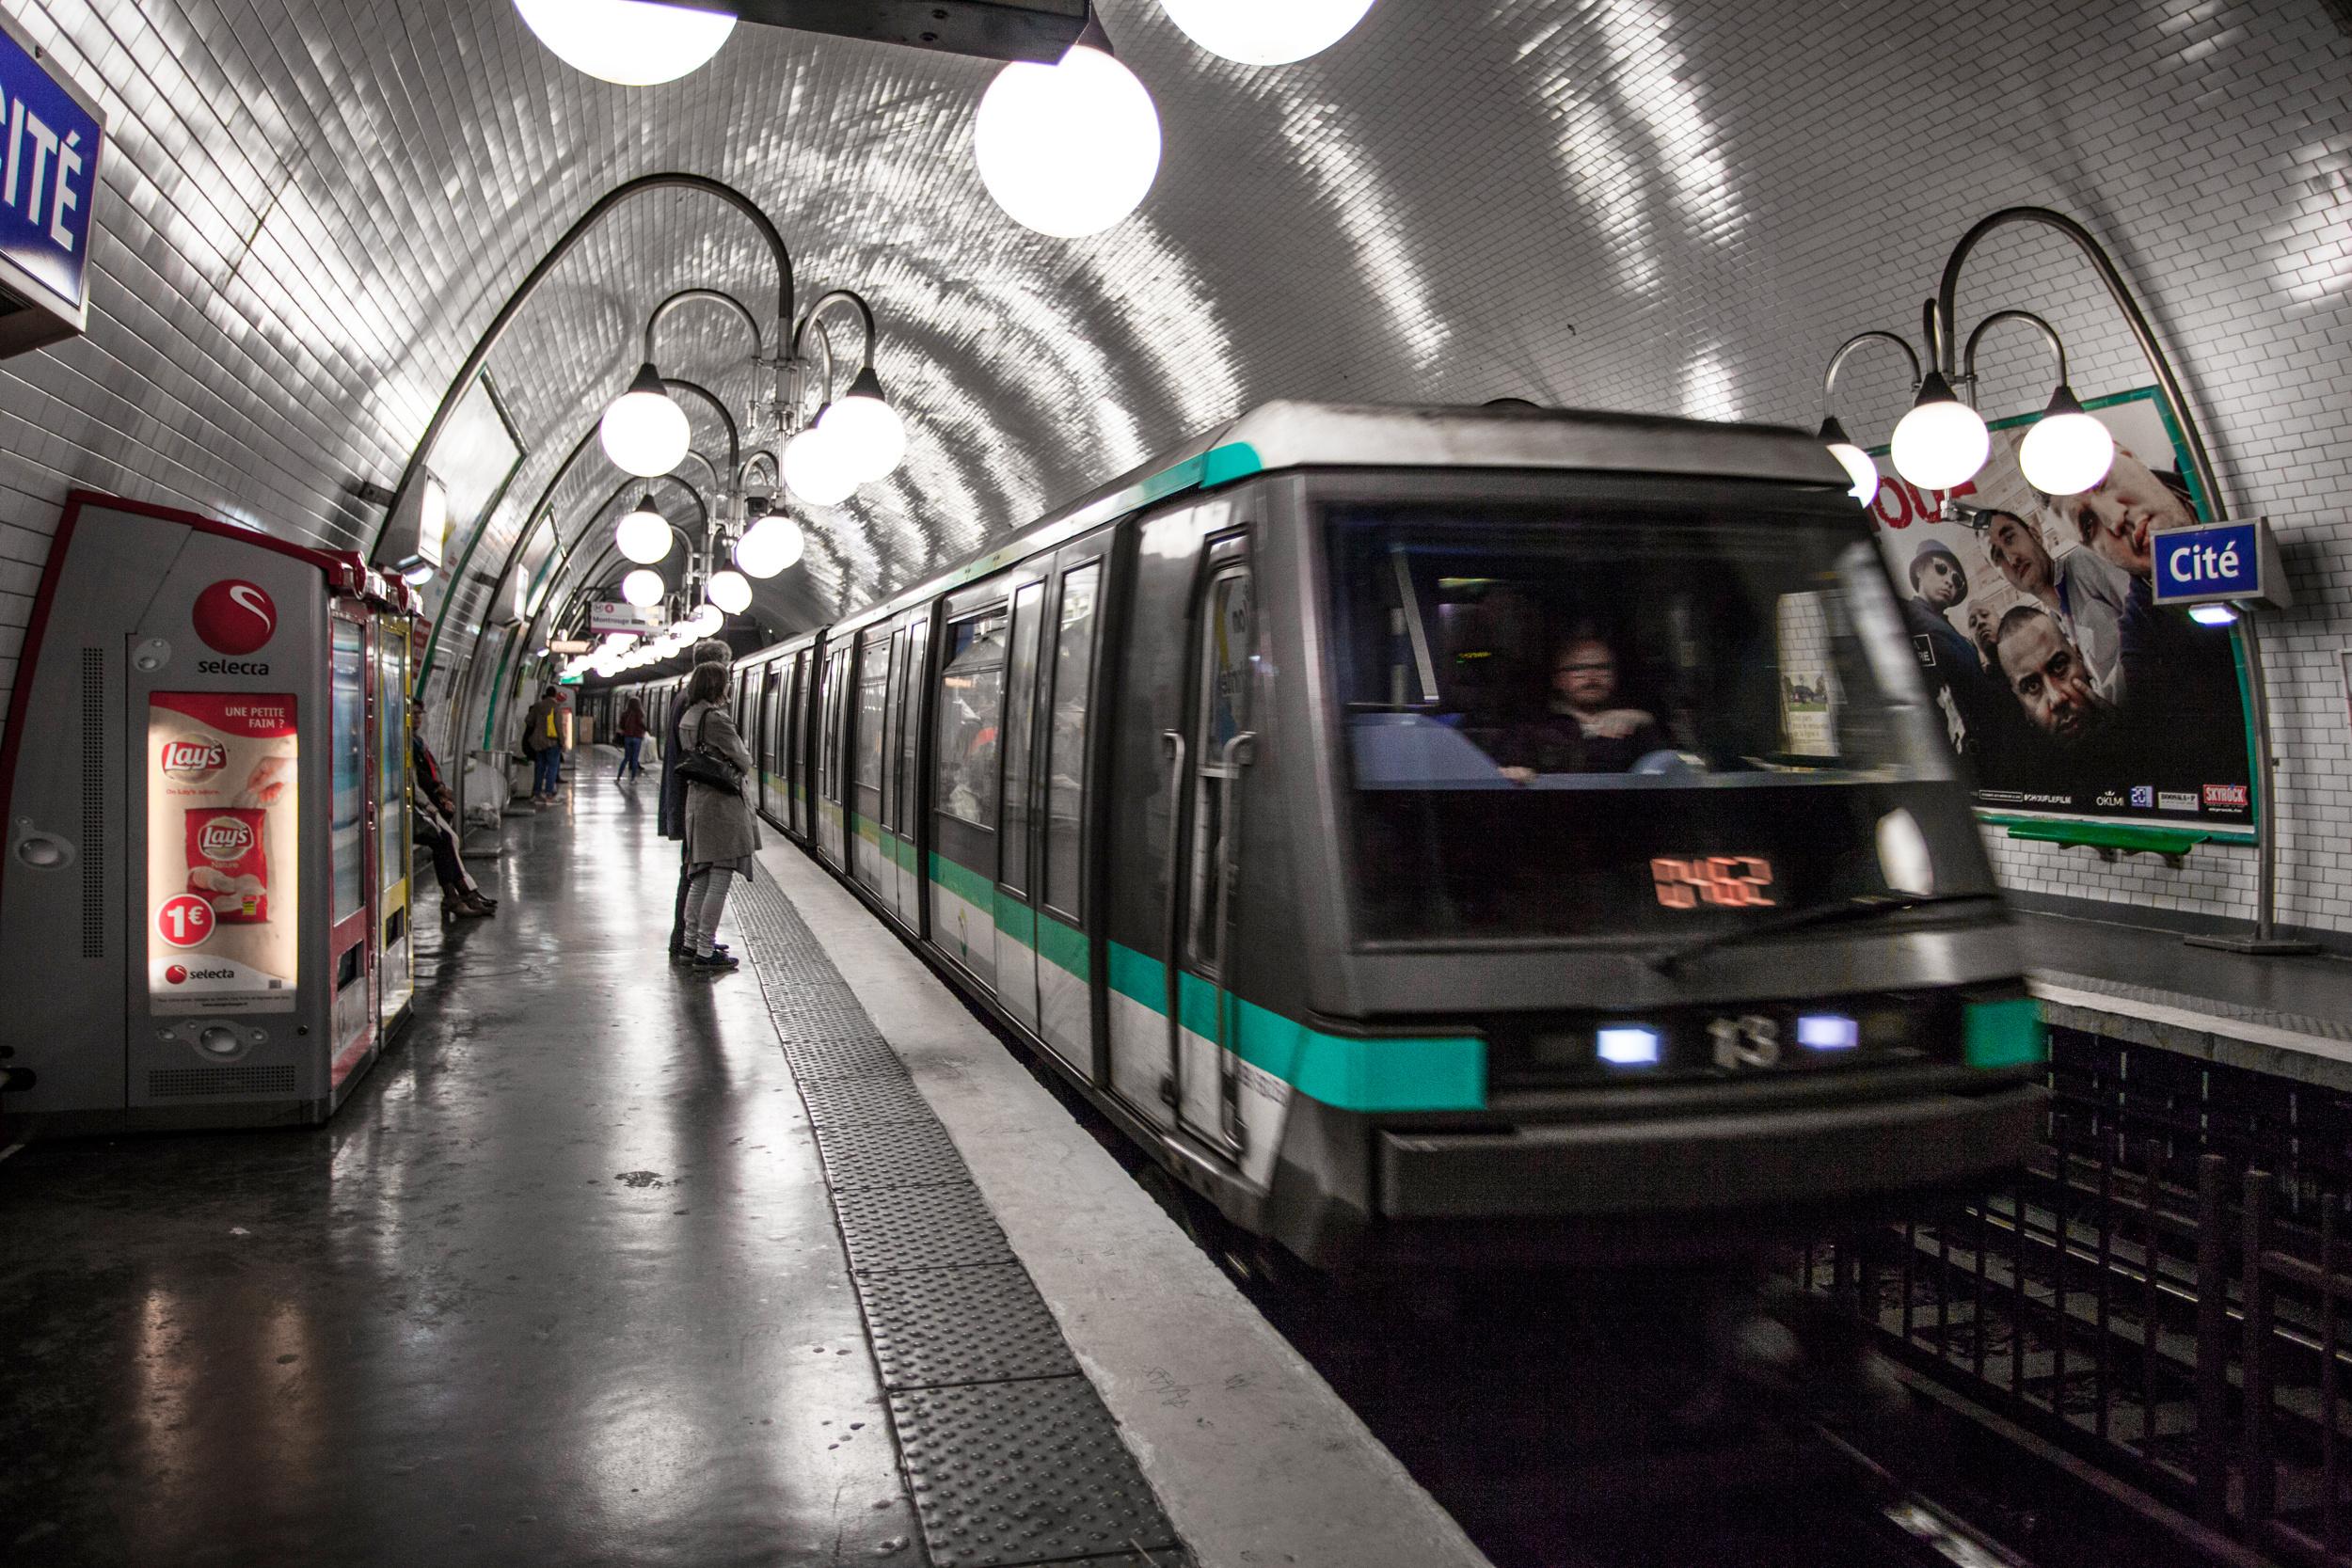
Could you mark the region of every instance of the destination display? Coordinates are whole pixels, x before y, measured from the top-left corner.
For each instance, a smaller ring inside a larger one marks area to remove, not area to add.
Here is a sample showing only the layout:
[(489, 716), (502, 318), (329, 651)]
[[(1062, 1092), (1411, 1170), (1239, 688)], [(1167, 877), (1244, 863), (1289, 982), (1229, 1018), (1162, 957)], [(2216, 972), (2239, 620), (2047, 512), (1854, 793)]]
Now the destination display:
[[(2030, 419), (1993, 425), (1991, 458), (1974, 481), (1954, 492), (1962, 520), (1942, 519), (1943, 494), (1912, 487), (1886, 466), (1871, 512), (1902, 603), (1905, 629), (1946, 731), (1973, 773), (1979, 807), (1992, 812), (2200, 826), (2242, 835), (2253, 828), (2250, 750), (2235, 650), (2228, 626), (2195, 623), (2159, 581), (2158, 538), (2205, 524), (2175, 422), (2153, 388), (2088, 404), (2116, 439), (2115, 464), (2102, 483), (2080, 495), (2045, 496), (2023, 476), (2017, 456)], [(2226, 524), (2177, 563), (2212, 585), (2227, 566), (2237, 583), (2251, 547), (2232, 558)]]
[(149, 771), (148, 965), (151, 1011), (160, 1015), (290, 1012), (295, 1008), (298, 939), (298, 741), (293, 695), (231, 692), (155, 692), (151, 695), (148, 732)]

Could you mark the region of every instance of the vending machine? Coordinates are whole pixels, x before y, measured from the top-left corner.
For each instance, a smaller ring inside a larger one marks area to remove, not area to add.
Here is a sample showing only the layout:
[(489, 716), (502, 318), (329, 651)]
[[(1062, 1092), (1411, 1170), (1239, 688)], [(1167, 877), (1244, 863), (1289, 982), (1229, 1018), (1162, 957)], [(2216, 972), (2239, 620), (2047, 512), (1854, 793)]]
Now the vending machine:
[(77, 491), (70, 498), (37, 596), (0, 756), (0, 994), (23, 1001), (0, 1011), (0, 1051), (14, 1072), (0, 1113), (53, 1129), (262, 1125), (322, 1121), (339, 1105), (405, 1018), (413, 992), (409, 905), (409, 752), (405, 693), (415, 595), (350, 555), (316, 550), (185, 513)]

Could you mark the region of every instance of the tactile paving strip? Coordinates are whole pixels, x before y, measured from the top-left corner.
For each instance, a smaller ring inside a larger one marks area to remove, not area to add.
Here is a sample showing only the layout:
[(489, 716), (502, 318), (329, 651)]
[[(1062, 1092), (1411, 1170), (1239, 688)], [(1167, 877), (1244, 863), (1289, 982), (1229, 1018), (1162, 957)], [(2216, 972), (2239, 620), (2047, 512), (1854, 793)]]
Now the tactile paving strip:
[(1193, 1568), (1094, 1389), (1079, 1371), (1057, 1324), (971, 1182), (961, 1155), (805, 923), (763, 870), (731, 905), (816, 1132), (878, 1369), (891, 1395), (891, 1421), (932, 1568), (1003, 1568), (1049, 1562), (1059, 1568)]
[(854, 1276), (883, 1382), (890, 1390), (1075, 1374), (1079, 1369), (1025, 1270), (1016, 1265), (862, 1274)]
[(969, 1171), (943, 1127), (936, 1121), (898, 1123), (818, 1123), (817, 1139), (834, 1186), (882, 1187), (970, 1182)]
[(1110, 1416), (1084, 1377), (1073, 1377), (894, 1392), (890, 1398), (907, 1475), (935, 1568), (990, 1568), (1176, 1544), (1173, 1530), (1120, 1442)]
[(1009, 1246), (975, 1186), (961, 1185), (834, 1189), (834, 1208), (853, 1271), (942, 1269), (1013, 1261)]

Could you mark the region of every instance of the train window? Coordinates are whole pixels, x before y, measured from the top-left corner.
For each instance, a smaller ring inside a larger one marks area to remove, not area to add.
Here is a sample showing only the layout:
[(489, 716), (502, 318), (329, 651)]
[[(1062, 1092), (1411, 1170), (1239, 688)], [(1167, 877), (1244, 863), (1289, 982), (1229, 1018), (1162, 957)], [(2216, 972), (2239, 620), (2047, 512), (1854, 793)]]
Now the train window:
[(824, 800), (839, 802), (841, 786), (839, 768), (840, 718), (843, 705), (849, 650), (846, 646), (830, 652), (824, 662), (820, 722), (818, 788)]
[(781, 773), (781, 715), (785, 671), (789, 667), (780, 661), (768, 667), (762, 695), (761, 737), (761, 753), (765, 769), (771, 773)]
[(952, 624), (948, 628), (946, 656), (941, 675), (934, 771), (934, 802), (938, 810), (984, 829), (993, 829), (997, 814), (998, 754), (1005, 654), (1006, 614), (999, 609)]
[(1031, 761), (1041, 617), (1045, 585), (1037, 581), (1018, 590), (1012, 605), (1011, 649), (1004, 710), (1003, 786), (1004, 843), (1000, 879), (1012, 892), (1025, 894), (1029, 886), (1028, 866), (1031, 816)]
[(1231, 894), (1225, 830), (1232, 785), (1241, 771), (1232, 743), (1248, 728), (1248, 657), (1252, 629), (1249, 571), (1244, 566), (1221, 571), (1211, 582), (1203, 623), (1199, 678), (1203, 698), (1193, 745), (1194, 795), (1187, 958), (1209, 972), (1222, 945), (1218, 939)]
[(1058, 633), (1054, 653), (1053, 706), (1048, 754), (1048, 784), (1044, 884), (1047, 905), (1073, 916), (1080, 914), (1083, 862), (1081, 843), (1087, 730), (1101, 563), (1092, 562), (1063, 574)]
[(861, 788), (880, 791), (882, 780), (885, 702), (889, 676), (890, 633), (885, 629), (868, 633), (863, 641), (855, 736), (856, 782)]
[(904, 647), (908, 673), (901, 689), (901, 709), (898, 727), (898, 752), (893, 767), (896, 783), (901, 796), (898, 807), (898, 823), (912, 838), (920, 808), (915, 800), (920, 788), (916, 759), (920, 721), (922, 681), (930, 627), (928, 619), (917, 620), (907, 632)]
[(1886, 890), (1873, 842), (1877, 817), (1900, 803), (1922, 820), (1961, 812), (1929, 834), (1939, 843), (1970, 844), (1959, 796), (1927, 788), (1952, 776), (1873, 546), (1857, 516), (1801, 507), (1721, 509), (1633, 499), (1571, 507), (1496, 504), (1338, 508), (1329, 519), (1335, 692), (1343, 715), (1359, 917), (1366, 936), (1534, 937), (1674, 928), (1740, 916), (1729, 906), (1688, 911), (1660, 904), (1652, 861), (1728, 854), (1770, 859), (1782, 905), (1806, 905)]

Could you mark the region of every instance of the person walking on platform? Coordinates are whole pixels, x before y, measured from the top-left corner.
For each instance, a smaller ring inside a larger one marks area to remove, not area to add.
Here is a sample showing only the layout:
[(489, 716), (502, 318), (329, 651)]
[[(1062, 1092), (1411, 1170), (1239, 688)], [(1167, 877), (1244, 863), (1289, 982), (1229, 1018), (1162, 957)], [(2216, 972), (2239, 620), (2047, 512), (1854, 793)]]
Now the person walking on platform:
[(740, 737), (727, 705), (728, 666), (715, 661), (697, 665), (687, 688), (688, 705), (676, 727), (682, 753), (675, 771), (685, 785), (682, 819), (689, 876), (682, 911), (688, 967), (698, 971), (723, 972), (739, 968), (738, 959), (714, 948), (715, 932), (729, 893), (731, 877), (750, 877), (760, 835), (743, 787), (755, 762)]
[(557, 687), (548, 685), (527, 712), (523, 722), (522, 748), (532, 760), (534, 771), (532, 801), (536, 808), (557, 803), (560, 789), (562, 751), (561, 720), (562, 704)]
[[(668, 947), (670, 958), (680, 962), (692, 956), (686, 943), (684, 912), (690, 868), (684, 841), (685, 781), (675, 773), (680, 755), (679, 727), (687, 704), (681, 702), (672, 705), (661, 764), (661, 785), (658, 815), (658, 830), (663, 837), (681, 841), (681, 859)], [(714, 662), (731, 669), (732, 650), (723, 640), (707, 639), (696, 642), (692, 651), (693, 667)], [(724, 944), (713, 943), (715, 951), (725, 952)]]
[(641, 699), (632, 695), (617, 722), (616, 731), (622, 745), (622, 755), (615, 776), (616, 784), (626, 777), (633, 780), (642, 776), (641, 751), (648, 730)]

